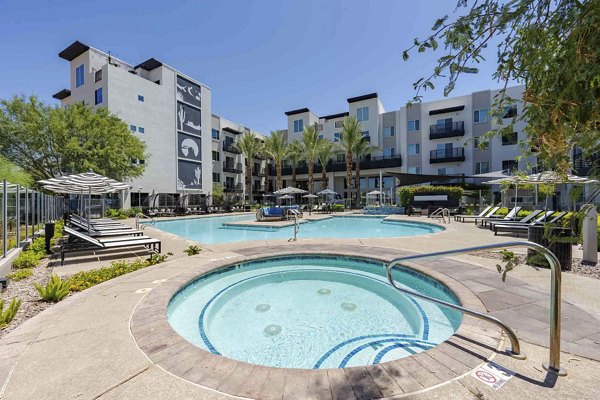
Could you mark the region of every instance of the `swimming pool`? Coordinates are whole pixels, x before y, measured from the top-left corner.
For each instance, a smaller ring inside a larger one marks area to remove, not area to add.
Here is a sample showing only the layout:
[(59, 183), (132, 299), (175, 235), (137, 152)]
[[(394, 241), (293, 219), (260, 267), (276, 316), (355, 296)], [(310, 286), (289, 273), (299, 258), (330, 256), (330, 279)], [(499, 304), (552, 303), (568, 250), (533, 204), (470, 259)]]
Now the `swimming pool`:
[[(253, 240), (286, 239), (293, 237), (293, 226), (277, 228), (256, 226), (246, 227), (224, 225), (224, 223), (239, 221), (255, 221), (255, 215), (243, 215), (201, 218), (178, 219), (162, 221), (157, 221), (154, 226), (159, 229), (206, 244), (214, 244)], [(382, 217), (367, 216), (361, 217), (335, 217), (307, 222), (299, 225), (298, 238), (365, 238), (414, 236), (435, 233), (443, 230), (444, 228), (431, 224), (416, 222), (394, 221), (387, 221)]]
[[(457, 330), (463, 315), (459, 312), (439, 307), (435, 304), (408, 296), (393, 289), (386, 280), (383, 263), (360, 258), (310, 255), (282, 257), (258, 260), (230, 266), (205, 275), (191, 282), (174, 295), (167, 308), (167, 318), (173, 329), (191, 343), (212, 353), (255, 364), (275, 367), (320, 369), (370, 365), (404, 357), (432, 348), (449, 337)], [(394, 273), (394, 279), (403, 285), (427, 295), (458, 304), (458, 299), (446, 286), (418, 272), (402, 267)]]

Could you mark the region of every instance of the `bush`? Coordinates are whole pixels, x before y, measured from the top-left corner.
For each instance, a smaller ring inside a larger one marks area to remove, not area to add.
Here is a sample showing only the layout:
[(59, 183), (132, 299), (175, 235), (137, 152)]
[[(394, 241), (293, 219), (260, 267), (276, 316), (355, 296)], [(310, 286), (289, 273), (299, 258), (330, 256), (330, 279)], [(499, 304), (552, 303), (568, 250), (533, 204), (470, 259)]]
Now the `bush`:
[(10, 303), (6, 310), (4, 310), (5, 301), (0, 299), (0, 329), (2, 329), (11, 322), (18, 311), (23, 300), (17, 298), (13, 298)]
[(416, 194), (446, 194), (450, 198), (455, 198), (459, 200), (462, 197), (464, 190), (462, 187), (456, 186), (408, 186), (406, 187), (401, 187), (398, 191), (400, 202), (403, 207), (408, 207), (410, 204), (410, 202)]
[(30, 252), (34, 253), (40, 257), (40, 259), (44, 257), (46, 255), (45, 244), (45, 237), (46, 236), (43, 235), (36, 237), (24, 252)]
[(57, 274), (52, 274), (50, 279), (45, 286), (35, 283), (34, 285), (43, 300), (47, 301), (58, 302), (65, 298), (69, 293), (69, 280), (62, 280)]
[(43, 257), (38, 253), (31, 251), (22, 251), (16, 258), (12, 263), (12, 267), (16, 269), (22, 269), (33, 268), (39, 265), (40, 261)]
[(333, 207), (333, 211), (338, 212), (343, 212), (345, 209), (343, 204), (334, 204)]
[(121, 210), (119, 209), (107, 209), (105, 213), (105, 216), (109, 218), (119, 219), (123, 219), (135, 217), (135, 215), (142, 213), (142, 209), (138, 207), (133, 208)]
[(18, 269), (15, 271), (7, 275), (8, 278), (15, 281), (19, 281), (27, 278), (33, 275), (33, 269), (31, 268), (24, 268), (22, 269)]
[(191, 245), (186, 249), (182, 251), (189, 256), (190, 256), (198, 254), (202, 251), (202, 248), (200, 246), (196, 245)]

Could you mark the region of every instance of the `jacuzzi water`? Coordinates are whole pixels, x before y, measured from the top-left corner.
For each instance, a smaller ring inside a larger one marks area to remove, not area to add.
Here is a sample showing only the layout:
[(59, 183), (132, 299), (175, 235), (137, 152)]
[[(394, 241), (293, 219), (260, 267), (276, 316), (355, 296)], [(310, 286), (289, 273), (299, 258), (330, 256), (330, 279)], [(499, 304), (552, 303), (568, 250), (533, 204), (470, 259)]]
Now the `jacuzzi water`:
[[(156, 222), (154, 226), (159, 229), (206, 244), (224, 243), (254, 240), (287, 239), (293, 237), (293, 226), (277, 228), (266, 226), (239, 226), (225, 225), (230, 222), (253, 221), (257, 218), (253, 214), (216, 217), (200, 218), (176, 219)], [(370, 216), (360, 217), (336, 217), (320, 220), (310, 221), (299, 225), (298, 238), (363, 238), (416, 236), (443, 231), (442, 227), (427, 223), (384, 220), (384, 217)]]
[[(173, 328), (189, 342), (212, 353), (255, 364), (276, 367), (299, 368), (338, 368), (376, 364), (404, 357), (432, 348), (452, 335), (459, 326), (462, 316), (459, 312), (440, 307), (433, 303), (406, 295), (392, 288), (387, 281), (382, 263), (364, 259), (322, 256), (288, 256), (280, 258), (259, 260), (233, 266), (203, 276), (186, 286), (172, 298), (167, 310), (167, 317)], [(444, 285), (422, 274), (405, 268), (394, 271), (394, 279), (402, 285), (432, 297), (459, 304), (455, 295)]]

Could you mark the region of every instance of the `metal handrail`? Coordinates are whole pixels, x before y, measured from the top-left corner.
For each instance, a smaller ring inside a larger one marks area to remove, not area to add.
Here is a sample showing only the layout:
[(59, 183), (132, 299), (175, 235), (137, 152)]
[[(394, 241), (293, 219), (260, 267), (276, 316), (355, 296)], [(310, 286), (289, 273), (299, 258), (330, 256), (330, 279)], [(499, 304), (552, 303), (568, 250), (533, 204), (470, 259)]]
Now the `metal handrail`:
[[(140, 225), (139, 221), (140, 217), (145, 218), (151, 220), (151, 224), (153, 225), (156, 223), (155, 219), (142, 213), (139, 213), (135, 215), (135, 221), (136, 229), (140, 230)], [(143, 230), (144, 225), (141, 225)]]
[[(449, 223), (451, 222), (450, 213), (449, 209), (440, 207), (441, 208), (436, 209), (436, 210), (428, 216), (431, 218), (435, 218), (439, 220), (440, 216), (442, 218), (442, 222), (444, 223)], [(446, 214), (448, 218), (447, 222), (446, 221)]]
[(288, 242), (293, 241), (297, 241), (298, 223), (297, 218), (299, 213), (298, 211), (293, 209), (289, 209), (288, 212), (293, 215), (294, 221), (294, 237), (289, 239)]
[(399, 257), (391, 261), (386, 268), (387, 279), (393, 287), (402, 292), (440, 305), (461, 311), (466, 314), (491, 322), (502, 328), (507, 334), (511, 342), (510, 354), (519, 358), (525, 358), (521, 353), (519, 341), (513, 330), (507, 325), (495, 317), (424, 295), (415, 291), (397, 286), (392, 276), (392, 269), (403, 262), (426, 258), (441, 257), (456, 254), (469, 253), (478, 251), (512, 247), (526, 247), (537, 251), (544, 255), (550, 266), (551, 274), (550, 333), (549, 362), (543, 364), (543, 368), (560, 376), (564, 376), (568, 373), (560, 365), (560, 341), (561, 319), (561, 272), (560, 263), (556, 256), (547, 248), (539, 244), (526, 241), (512, 241), (503, 243), (471, 247), (453, 250)]

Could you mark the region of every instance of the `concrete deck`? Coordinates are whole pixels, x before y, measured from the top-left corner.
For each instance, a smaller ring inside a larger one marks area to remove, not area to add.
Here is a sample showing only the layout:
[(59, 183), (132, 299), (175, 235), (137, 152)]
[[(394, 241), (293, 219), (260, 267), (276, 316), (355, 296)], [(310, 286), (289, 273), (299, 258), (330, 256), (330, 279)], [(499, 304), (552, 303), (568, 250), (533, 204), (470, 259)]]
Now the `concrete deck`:
[[(454, 336), (445, 346), (422, 353), (411, 361), (360, 369), (326, 370), (326, 381), (320, 371), (269, 369), (233, 365), (231, 360), (217, 357), (218, 361), (176, 357), (166, 350), (162, 357), (146, 353), (136, 334), (139, 310), (152, 309), (154, 296), (164, 302), (166, 297), (159, 294), (207, 268), (236, 260), (276, 253), (309, 252), (374, 255), (380, 258), (390, 259), (401, 254), (425, 252), (486, 243), (499, 243), (507, 240), (467, 224), (451, 223), (444, 232), (418, 237), (380, 239), (304, 240), (294, 243), (282, 241), (261, 241), (206, 246), (200, 255), (189, 257), (181, 252), (190, 242), (150, 227), (146, 228), (149, 235), (163, 239), (164, 251), (174, 251), (172, 261), (132, 273), (73, 295), (28, 321), (0, 340), (0, 377), (3, 399), (172, 399), (279, 398), (318, 399), (389, 398), (408, 397), (412, 399), (533, 398), (594, 399), (599, 397), (600, 361), (600, 298), (596, 294), (600, 288), (600, 281), (563, 273), (563, 347), (562, 362), (570, 375), (558, 379), (542, 370), (541, 363), (549, 358), (546, 344), (548, 339), (549, 271), (522, 266), (511, 272), (505, 284), (495, 270), (495, 261), (469, 255), (417, 263), (416, 267), (451, 284), (452, 288), (468, 298), (470, 306), (480, 305), (512, 326), (520, 337), (527, 360), (520, 361), (493, 350), (507, 344), (498, 340), (496, 326), (469, 319), (463, 328), (477, 336), (477, 341)], [(494, 390), (469, 375), (470, 371), (488, 357), (517, 374), (499, 390)], [(81, 264), (74, 263), (54, 270), (63, 274), (82, 269)], [(192, 382), (202, 380), (201, 385)]]

